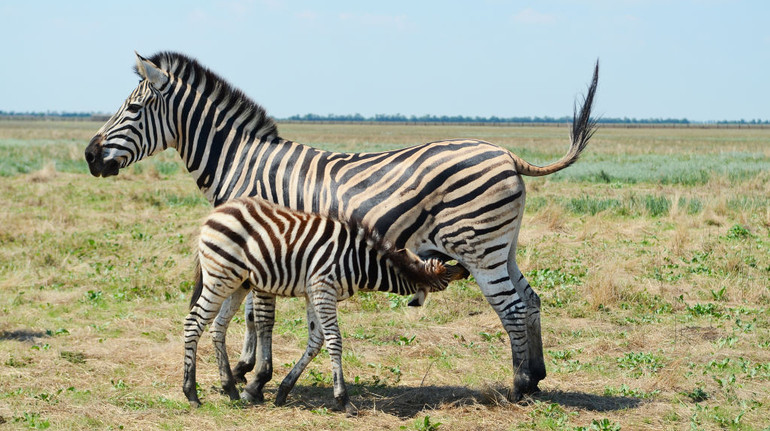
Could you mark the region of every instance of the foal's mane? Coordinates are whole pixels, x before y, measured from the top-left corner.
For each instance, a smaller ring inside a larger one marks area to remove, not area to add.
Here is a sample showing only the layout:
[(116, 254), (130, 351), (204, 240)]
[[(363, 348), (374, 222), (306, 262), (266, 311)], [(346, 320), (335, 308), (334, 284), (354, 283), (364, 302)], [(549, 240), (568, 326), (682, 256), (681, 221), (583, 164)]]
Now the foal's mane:
[[(395, 268), (406, 278), (412, 282), (427, 286), (432, 286), (438, 283), (439, 278), (441, 274), (430, 272), (426, 267), (424, 261), (415, 258), (398, 249), (390, 242), (386, 240), (370, 227), (358, 220), (354, 219), (342, 220), (341, 221), (351, 226), (351, 230), (354, 235), (357, 233), (362, 235), (369, 246), (376, 250), (392, 263)], [(444, 269), (443, 264), (440, 269)]]

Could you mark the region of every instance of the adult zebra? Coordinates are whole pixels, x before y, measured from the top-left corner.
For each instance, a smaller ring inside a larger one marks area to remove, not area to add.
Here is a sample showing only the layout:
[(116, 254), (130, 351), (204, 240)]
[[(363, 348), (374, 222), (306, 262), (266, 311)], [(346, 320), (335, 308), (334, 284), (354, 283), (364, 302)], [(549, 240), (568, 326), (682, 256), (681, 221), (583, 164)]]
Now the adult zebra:
[[(387, 152), (354, 154), (323, 151), (279, 137), (275, 123), (259, 105), (194, 60), (178, 53), (162, 52), (146, 59), (137, 54), (136, 71), (143, 80), (97, 133), (85, 149), (85, 157), (93, 176), (116, 176), (120, 169), (169, 147), (175, 148), (207, 199), (215, 206), (238, 196), (256, 196), (293, 209), (362, 221), (398, 247), (412, 250), (423, 258), (455, 259), (472, 274), (509, 335), (514, 373), (512, 401), (538, 389), (536, 384), (546, 376), (540, 328), (540, 301), (516, 264), (516, 245), (524, 208), (525, 190), (521, 175), (542, 176), (564, 169), (576, 161), (592, 135), (596, 124), (589, 118), (598, 78), (598, 61), (582, 107), (575, 109), (568, 153), (559, 160), (544, 167), (534, 166), (503, 148), (478, 140), (451, 140), (434, 142)], [(261, 401), (263, 385), (272, 378), (271, 340), (276, 297), (257, 293), (247, 304), (247, 333), (242, 356), (233, 373), (240, 377), (256, 362), (258, 384), (248, 396)], [(224, 305), (223, 312), (234, 313), (236, 307)]]

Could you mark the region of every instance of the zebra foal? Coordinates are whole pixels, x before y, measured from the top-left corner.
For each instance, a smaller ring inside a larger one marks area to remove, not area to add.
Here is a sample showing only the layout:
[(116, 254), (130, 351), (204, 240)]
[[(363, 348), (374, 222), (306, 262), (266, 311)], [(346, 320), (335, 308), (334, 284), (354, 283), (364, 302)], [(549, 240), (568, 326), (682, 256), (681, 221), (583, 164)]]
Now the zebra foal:
[[(422, 260), (407, 249), (397, 250), (373, 231), (354, 221), (343, 222), (330, 217), (295, 211), (255, 198), (239, 198), (218, 206), (202, 225), (198, 247), (198, 278), (184, 326), (185, 350), (183, 391), (192, 406), (199, 407), (195, 379), (197, 343), (205, 326), (213, 322), (211, 329), (223, 388), (232, 399), (239, 399), (225, 347), (225, 335), (229, 320), (215, 319), (226, 299), (237, 308), (245, 295), (241, 286), (248, 286), (255, 294), (305, 298), (308, 324), (308, 343), (305, 352), (280, 385), (275, 398), (276, 405), (281, 405), (303, 371), (325, 342), (332, 361), (334, 394), (338, 408), (352, 414), (341, 366), (342, 342), (337, 320), (336, 303), (353, 295), (357, 290), (393, 292), (402, 295), (417, 294), (420, 306), (428, 292), (443, 290), (450, 281), (464, 278), (469, 274), (461, 266), (446, 266), (438, 259)], [(255, 391), (247, 386), (244, 398)], [(262, 385), (255, 379), (250, 385)]]

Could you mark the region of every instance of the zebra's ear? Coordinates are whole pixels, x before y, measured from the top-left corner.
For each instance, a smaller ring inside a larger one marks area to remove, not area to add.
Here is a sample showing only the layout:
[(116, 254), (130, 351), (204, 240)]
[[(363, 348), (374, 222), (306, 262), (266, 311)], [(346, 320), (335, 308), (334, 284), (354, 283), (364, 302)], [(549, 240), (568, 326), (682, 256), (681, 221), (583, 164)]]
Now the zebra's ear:
[(168, 82), (168, 77), (165, 72), (160, 69), (160, 68), (150, 61), (144, 58), (135, 52), (136, 56), (136, 71), (142, 79), (147, 79), (154, 86), (159, 89)]

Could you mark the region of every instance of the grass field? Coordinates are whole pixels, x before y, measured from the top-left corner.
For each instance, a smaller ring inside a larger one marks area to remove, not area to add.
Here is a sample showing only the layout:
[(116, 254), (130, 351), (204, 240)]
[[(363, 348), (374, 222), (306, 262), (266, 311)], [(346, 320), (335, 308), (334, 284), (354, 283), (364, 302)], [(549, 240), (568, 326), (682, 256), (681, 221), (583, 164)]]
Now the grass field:
[[(84, 122), (0, 122), (0, 429), (324, 429), (491, 430), (550, 429), (586, 430), (651, 429), (770, 429), (770, 129), (599, 129), (579, 163), (549, 178), (527, 179), (528, 197), (518, 256), (520, 266), (542, 299), (543, 337), (548, 376), (540, 385), (542, 391), (520, 404), (508, 404), (504, 397), (512, 380), (510, 349), (500, 322), (472, 280), (454, 283), (445, 292), (431, 295), (423, 309), (406, 308), (406, 298), (373, 293), (360, 295), (339, 305), (344, 344), (343, 367), (359, 416), (351, 419), (327, 409), (333, 404), (329, 356), (323, 352), (306, 370), (284, 408), (271, 405), (275, 388), (305, 348), (304, 302), (279, 299), (274, 341), (275, 377), (267, 386), (268, 403), (254, 407), (235, 406), (219, 393), (214, 351), (207, 333), (200, 344), (198, 374), (204, 407), (191, 411), (182, 393), (182, 325), (191, 291), (193, 246), (199, 224), (210, 209), (172, 151), (142, 162), (107, 180), (89, 176), (82, 151), (100, 124)], [(567, 127), (384, 126), (281, 124), (282, 136), (330, 150), (373, 151), (454, 137), (475, 137), (500, 144), (539, 165), (556, 160), (567, 150)], [(239, 315), (231, 327), (228, 343), (232, 359), (240, 353), (244, 319)]]

